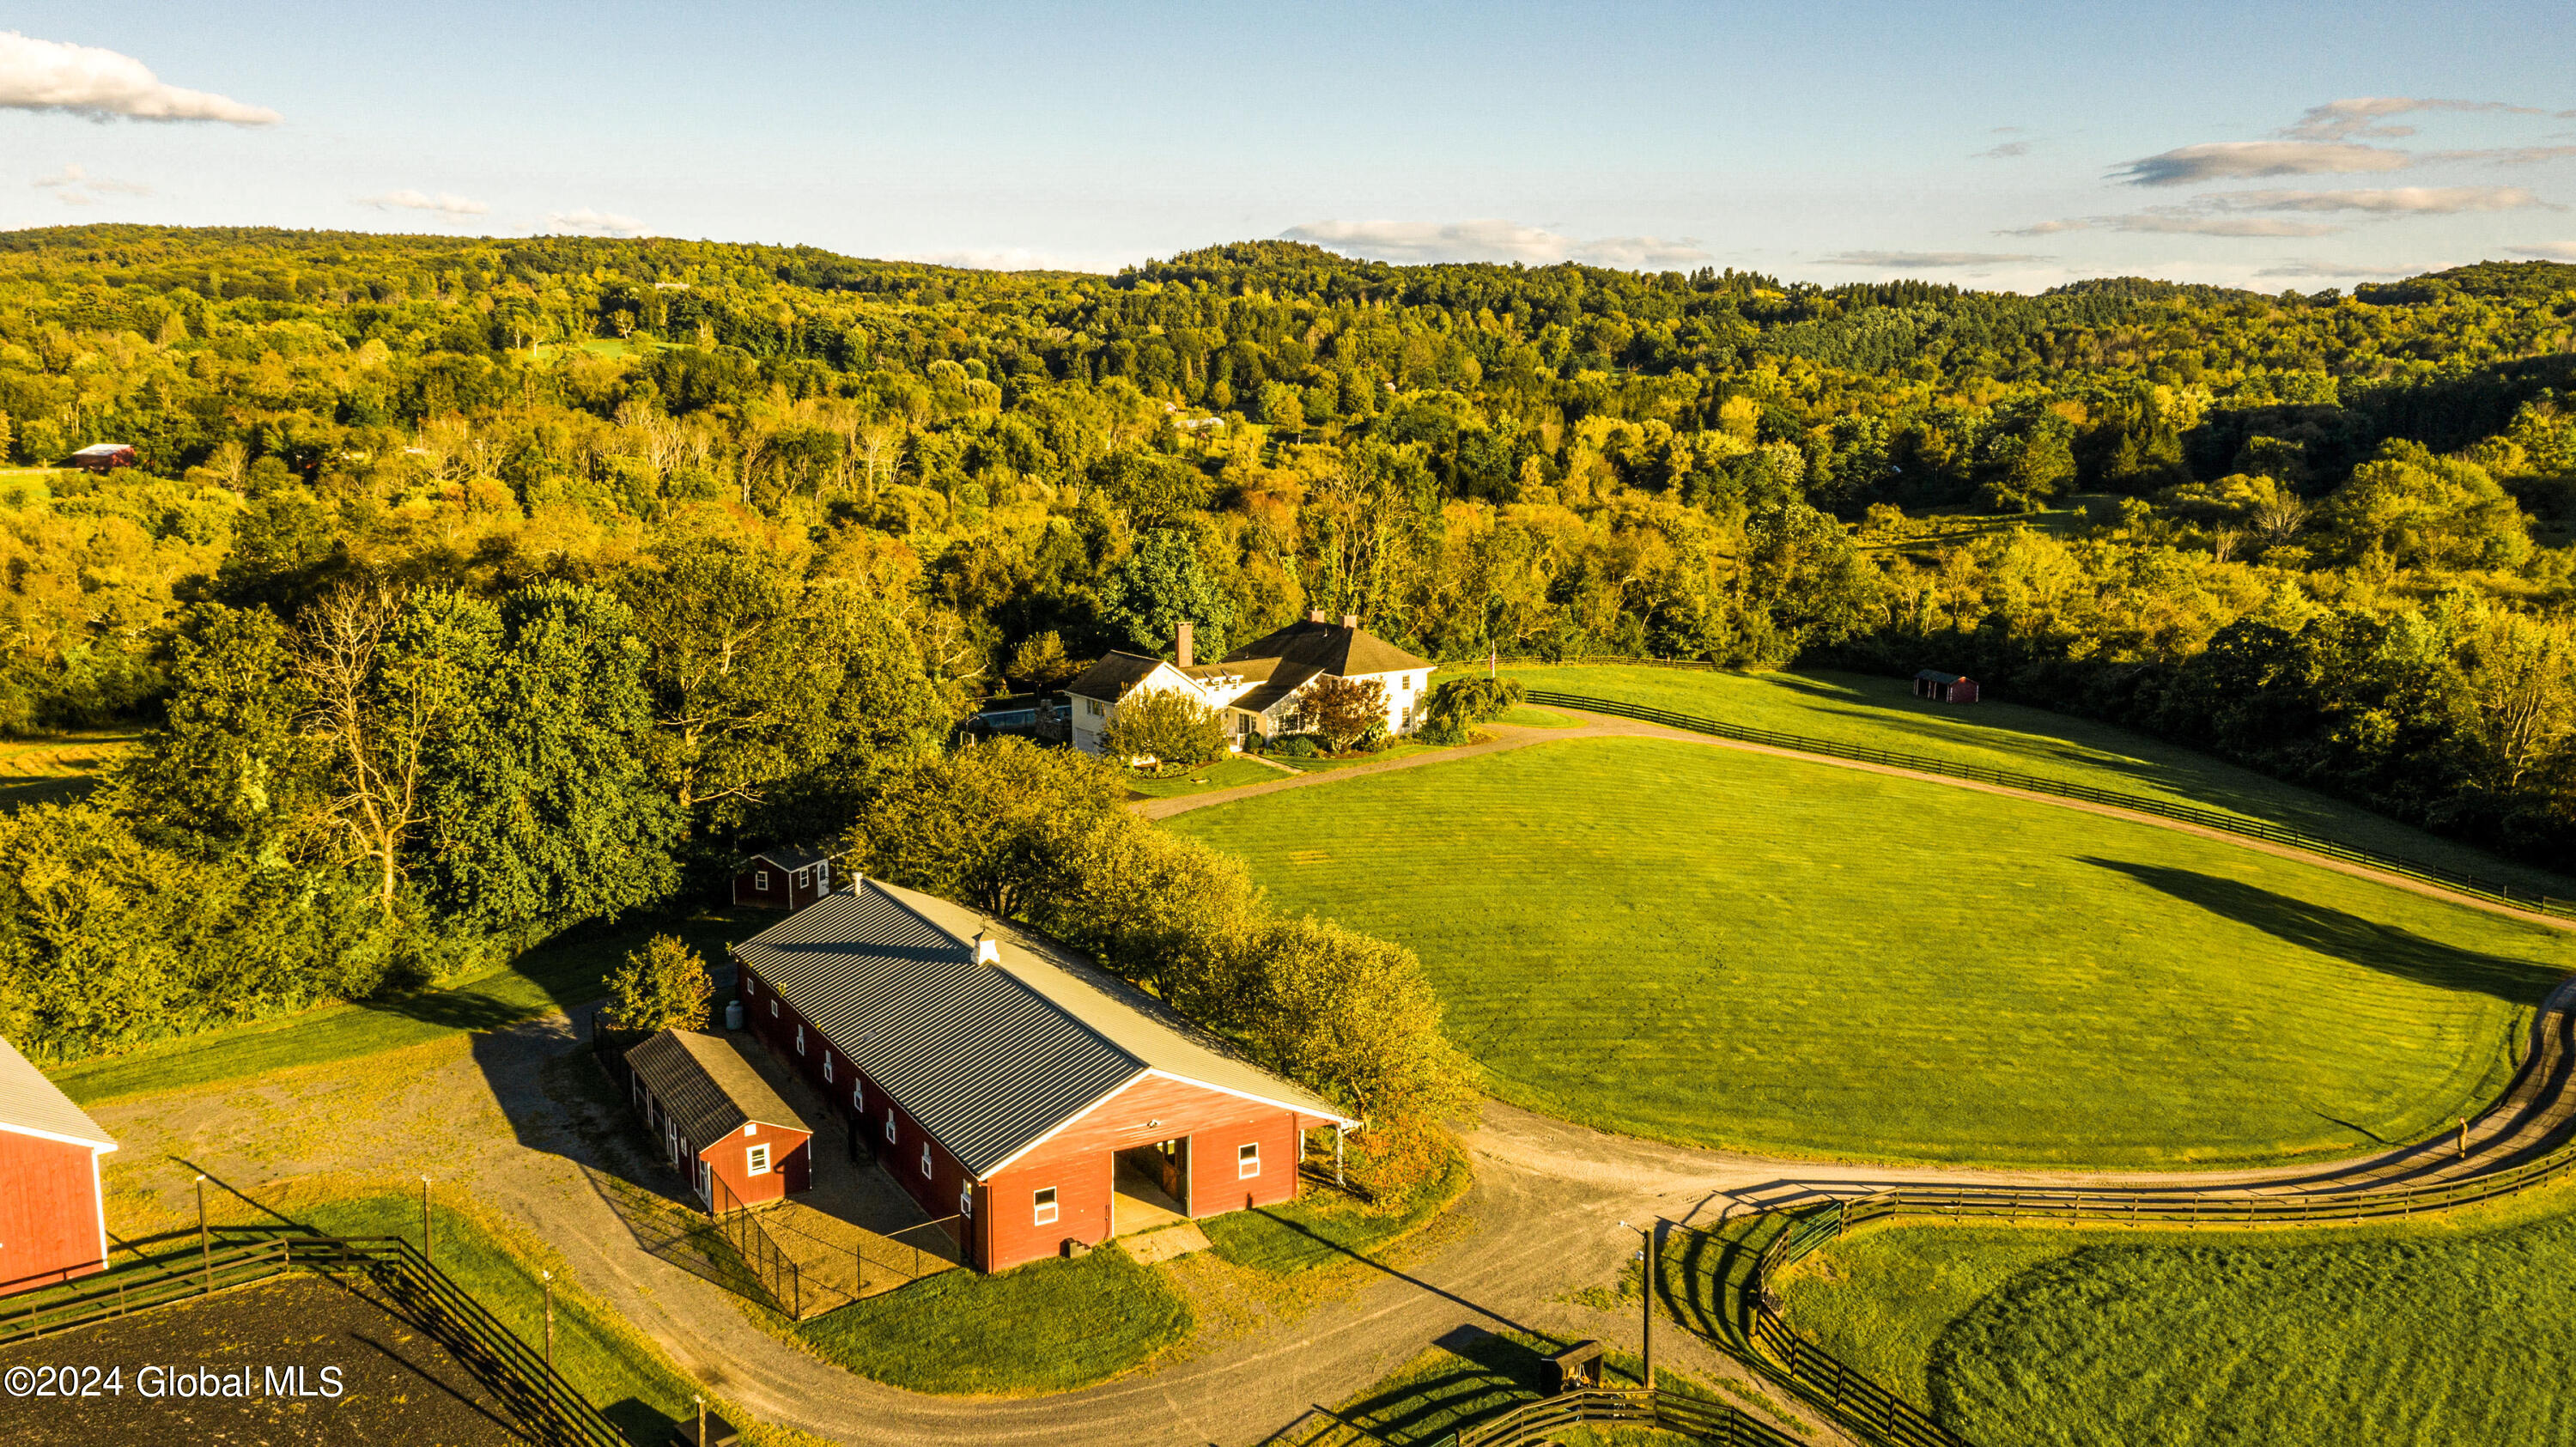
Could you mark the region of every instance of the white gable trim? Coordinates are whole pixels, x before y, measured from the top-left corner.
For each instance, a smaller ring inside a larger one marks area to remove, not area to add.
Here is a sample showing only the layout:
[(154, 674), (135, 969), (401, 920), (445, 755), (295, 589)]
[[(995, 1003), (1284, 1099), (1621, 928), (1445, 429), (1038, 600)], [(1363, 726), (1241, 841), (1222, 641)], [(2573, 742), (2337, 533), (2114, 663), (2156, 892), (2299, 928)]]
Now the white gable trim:
[(1000, 1160), (983, 1175), (974, 1179), (979, 1183), (987, 1183), (1025, 1156), (1075, 1124), (1085, 1119), (1141, 1081), (1156, 1073), (1149, 1070), (1142, 1070), (1130, 1077), (1079, 1110), (1070, 1114), (1053, 1126)]
[(86, 1148), (95, 1153), (113, 1151), (119, 1148), (114, 1142), (103, 1144), (95, 1140), (52, 1132), (0, 1120), (0, 1130), (39, 1139)]
[(1344, 1118), (1297, 1103), (1221, 1086), (1170, 1071), (1148, 1068), (1064, 1119), (996, 1164), (978, 1181), (987, 1182), (1054, 1137), (1098, 1112), (1101, 1108), (1146, 1079), (1161, 1079), (1192, 1086), (1214, 1093), (1274, 1107), (1301, 1116), (1317, 1116), (1345, 1129), (1360, 1129), (1362, 1121)]
[(1148, 1069), (1148, 1075), (1198, 1087), (1209, 1091), (1278, 1107), (1299, 1115), (1317, 1116), (1348, 1129), (1358, 1129), (1363, 1123), (1356, 1119), (1337, 1117), (1328, 1108), (1320, 1111), (1301, 1104), (1214, 1084), (1197, 1078), (1158, 1069)]

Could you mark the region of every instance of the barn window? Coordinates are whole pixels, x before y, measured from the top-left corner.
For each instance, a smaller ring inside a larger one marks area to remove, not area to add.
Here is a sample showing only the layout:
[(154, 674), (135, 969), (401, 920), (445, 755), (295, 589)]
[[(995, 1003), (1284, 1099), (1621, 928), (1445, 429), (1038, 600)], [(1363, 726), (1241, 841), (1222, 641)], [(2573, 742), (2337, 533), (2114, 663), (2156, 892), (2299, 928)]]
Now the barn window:
[(778, 1002), (773, 998), (770, 1002), (770, 1006), (773, 1018), (777, 1018), (780, 1012)]
[(852, 1106), (854, 1113), (864, 1115), (864, 1084), (860, 1081), (853, 1081)]
[(1034, 1224), (1042, 1226), (1056, 1223), (1059, 1213), (1057, 1188), (1050, 1187), (1038, 1190), (1034, 1194)]
[(795, 1047), (798, 1054), (802, 1055), (806, 1053), (805, 1031), (800, 1023), (796, 1028), (795, 1039)]
[(896, 1114), (893, 1106), (889, 1105), (886, 1111), (884, 1130), (886, 1140), (890, 1143), (896, 1142), (898, 1136)]
[(770, 889), (770, 876), (768, 870), (755, 871), (755, 890), (765, 892)]
[(752, 1177), (769, 1173), (771, 1169), (771, 1147), (766, 1143), (749, 1147), (746, 1153), (746, 1173)]
[(958, 1214), (963, 1217), (971, 1217), (973, 1212), (972, 1195), (972, 1182), (961, 1183)]
[(743, 991), (746, 995), (756, 994), (756, 977), (745, 971), (741, 976)]
[(827, 1048), (823, 1056), (823, 1077), (827, 1083), (833, 1081), (834, 1077), (832, 1055), (831, 1051)]
[(1260, 1173), (1259, 1147), (1257, 1143), (1245, 1143), (1238, 1148), (1238, 1179), (1246, 1179), (1257, 1177)]
[(933, 1174), (933, 1162), (930, 1144), (925, 1141), (922, 1147), (920, 1159), (920, 1172), (924, 1178), (930, 1178)]

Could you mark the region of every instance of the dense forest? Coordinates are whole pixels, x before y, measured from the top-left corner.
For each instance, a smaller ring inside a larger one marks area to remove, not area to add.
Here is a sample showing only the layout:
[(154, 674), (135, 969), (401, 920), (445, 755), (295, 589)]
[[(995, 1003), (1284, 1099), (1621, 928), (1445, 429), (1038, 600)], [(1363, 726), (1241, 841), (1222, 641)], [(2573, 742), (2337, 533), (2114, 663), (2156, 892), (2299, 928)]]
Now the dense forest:
[[(2485, 264), (2382, 286), (2280, 296), (2116, 278), (2021, 297), (1912, 282), (1819, 288), (1746, 273), (1371, 264), (1280, 241), (1219, 246), (1105, 276), (963, 272), (784, 248), (652, 240), (476, 239), (104, 226), (0, 233), (0, 543), (8, 558), (0, 729), (149, 724), (155, 741), (90, 804), (24, 812), (0, 830), (0, 1032), (58, 1054), (451, 969), (480, 952), (666, 900), (748, 843), (831, 835), (937, 776), (956, 724), (984, 694), (1059, 681), (1104, 647), (1165, 651), (1182, 617), (1211, 651), (1321, 607), (1435, 658), (1631, 656), (1974, 673), (1995, 695), (2121, 721), (2551, 866), (2576, 842), (2576, 548), (2576, 265)], [(97, 441), (132, 443), (141, 465), (99, 476), (52, 466)]]

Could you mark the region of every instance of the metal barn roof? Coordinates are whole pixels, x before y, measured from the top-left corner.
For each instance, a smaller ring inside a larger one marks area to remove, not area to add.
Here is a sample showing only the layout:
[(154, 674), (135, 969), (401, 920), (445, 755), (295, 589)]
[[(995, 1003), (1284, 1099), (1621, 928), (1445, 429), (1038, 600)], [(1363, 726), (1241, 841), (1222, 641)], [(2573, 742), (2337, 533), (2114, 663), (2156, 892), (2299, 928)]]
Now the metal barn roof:
[[(934, 897), (867, 879), (856, 893), (834, 893), (734, 948), (733, 954), (825, 1034), (975, 1176), (985, 1177), (1117, 1091), (1148, 1074), (1160, 1074), (1352, 1125), (1324, 1100), (1245, 1061), (1222, 1041), (1051, 940)], [(981, 930), (997, 941), (998, 965), (978, 965), (969, 941)]]
[(0, 1038), (0, 1129), (89, 1147), (100, 1151), (117, 1149), (117, 1144), (77, 1105), (7, 1041)]
[(827, 860), (828, 855), (820, 849), (801, 846), (789, 846), (765, 851), (748, 856), (742, 864), (746, 868), (756, 862), (766, 862), (778, 869), (790, 871), (807, 868)]
[(692, 1146), (701, 1150), (752, 1122), (811, 1135), (812, 1130), (729, 1039), (699, 1032), (663, 1030), (634, 1046), (627, 1052), (626, 1063), (678, 1123)]

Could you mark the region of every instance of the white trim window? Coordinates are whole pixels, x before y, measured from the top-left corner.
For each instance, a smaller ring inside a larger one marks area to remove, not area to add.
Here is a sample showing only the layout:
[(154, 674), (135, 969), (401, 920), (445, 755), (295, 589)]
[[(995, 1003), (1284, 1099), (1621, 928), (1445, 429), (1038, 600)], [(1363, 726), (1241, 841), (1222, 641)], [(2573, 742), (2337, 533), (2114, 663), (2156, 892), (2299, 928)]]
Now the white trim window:
[(804, 1027), (800, 1024), (796, 1026), (795, 1037), (795, 1050), (801, 1056), (807, 1053), (806, 1041)]
[(811, 877), (811, 869), (798, 869), (793, 876), (793, 883), (794, 887), (801, 889), (809, 885)]
[(864, 1085), (862, 1081), (854, 1080), (852, 1095), (852, 1108), (855, 1114), (864, 1115)]
[(772, 998), (769, 1003), (773, 1018), (778, 1018), (780, 1013), (779, 1005), (776, 999)]
[(919, 1165), (921, 1175), (926, 1179), (933, 1176), (934, 1170), (931, 1146), (926, 1140), (922, 1146)]
[(896, 1112), (892, 1105), (888, 1105), (885, 1115), (884, 1128), (885, 1139), (890, 1143), (898, 1141), (898, 1132)]
[(1245, 1143), (1238, 1147), (1238, 1179), (1251, 1179), (1259, 1176), (1261, 1167), (1258, 1143)]
[(746, 1175), (757, 1176), (771, 1173), (771, 1148), (769, 1144), (763, 1143), (748, 1147), (746, 1153)]
[(757, 993), (756, 982), (756, 977), (745, 970), (740, 976), (744, 995), (753, 995)]
[(958, 1213), (962, 1217), (971, 1218), (973, 1214), (973, 1187), (971, 1181), (961, 1184)]
[(1058, 1188), (1053, 1187), (1036, 1190), (1033, 1196), (1033, 1223), (1039, 1226), (1055, 1224), (1059, 1218)]
[(770, 873), (766, 870), (755, 871), (755, 890), (759, 892), (766, 892), (770, 890)]
[(831, 1051), (827, 1048), (823, 1053), (823, 1077), (826, 1083), (832, 1083), (834, 1079), (833, 1057)]

